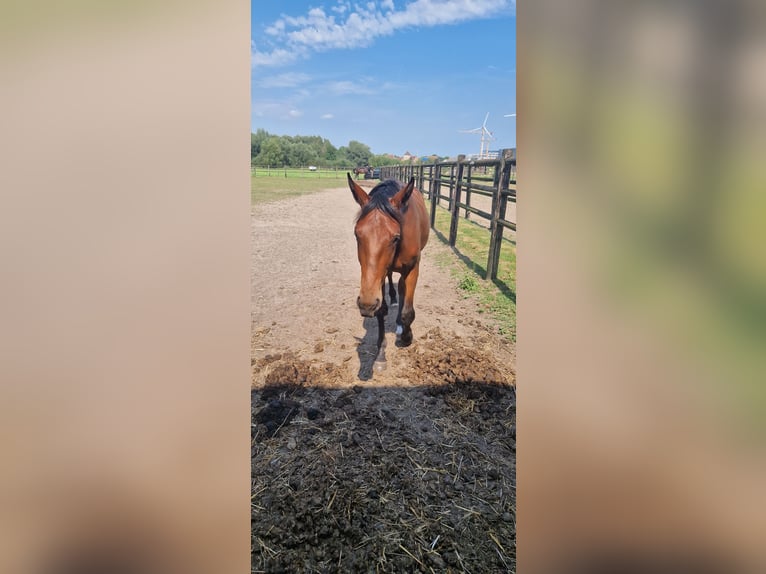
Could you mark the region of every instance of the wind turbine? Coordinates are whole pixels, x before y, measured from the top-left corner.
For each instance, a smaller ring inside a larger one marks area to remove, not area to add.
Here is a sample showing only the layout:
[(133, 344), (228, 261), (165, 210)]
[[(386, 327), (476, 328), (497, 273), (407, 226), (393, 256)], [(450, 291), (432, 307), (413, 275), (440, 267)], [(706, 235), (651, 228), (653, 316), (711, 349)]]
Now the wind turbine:
[(503, 116), (505, 117), (516, 117), (516, 113), (512, 113), (514, 114), (507, 114)]
[(492, 132), (487, 129), (486, 124), (489, 116), (489, 112), (487, 112), (484, 122), (480, 127), (470, 130), (458, 130), (462, 133), (468, 133), (481, 134), (481, 144), (479, 158), (481, 159), (489, 157), (489, 142), (495, 140)]

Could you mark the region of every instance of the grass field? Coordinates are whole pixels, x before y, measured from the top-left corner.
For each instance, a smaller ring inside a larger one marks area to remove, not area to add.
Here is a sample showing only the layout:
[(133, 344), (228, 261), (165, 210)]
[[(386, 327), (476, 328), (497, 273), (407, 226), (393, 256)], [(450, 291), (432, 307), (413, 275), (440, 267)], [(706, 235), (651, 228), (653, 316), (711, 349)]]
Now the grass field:
[(322, 177), (316, 176), (307, 176), (291, 173), (300, 171), (287, 169), (288, 177), (284, 176), (285, 171), (281, 170), (281, 176), (276, 175), (276, 170), (272, 170), (273, 175), (269, 176), (260, 175), (260, 167), (258, 175), (251, 175), (251, 202), (255, 204), (297, 196), (324, 190), (346, 186), (346, 171), (338, 172), (332, 177), (326, 174)]
[[(499, 321), (499, 332), (514, 342), (516, 338), (516, 254), (515, 235), (506, 229), (500, 252), (497, 279), (493, 281), (485, 280), (490, 236), (487, 228), (471, 221), (461, 220), (458, 226), (458, 232), (455, 249), (457, 261), (451, 255), (438, 262), (448, 267), (457, 281), (458, 288), (464, 291), (467, 297), (476, 297), (480, 304), (482, 311), (490, 314)], [(447, 243), (450, 221), (450, 214), (446, 209), (437, 208), (435, 225), (436, 229), (435, 234), (443, 243)]]

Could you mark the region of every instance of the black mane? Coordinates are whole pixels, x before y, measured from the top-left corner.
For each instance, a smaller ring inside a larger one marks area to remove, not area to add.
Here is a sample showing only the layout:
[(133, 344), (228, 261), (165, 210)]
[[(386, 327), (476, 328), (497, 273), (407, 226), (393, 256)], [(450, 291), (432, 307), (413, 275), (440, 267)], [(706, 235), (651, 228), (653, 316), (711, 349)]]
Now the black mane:
[(355, 221), (358, 221), (374, 210), (380, 210), (400, 224), (402, 224), (402, 214), (388, 201), (404, 186), (400, 181), (389, 179), (380, 183), (373, 188), (369, 194), (369, 201), (361, 210)]

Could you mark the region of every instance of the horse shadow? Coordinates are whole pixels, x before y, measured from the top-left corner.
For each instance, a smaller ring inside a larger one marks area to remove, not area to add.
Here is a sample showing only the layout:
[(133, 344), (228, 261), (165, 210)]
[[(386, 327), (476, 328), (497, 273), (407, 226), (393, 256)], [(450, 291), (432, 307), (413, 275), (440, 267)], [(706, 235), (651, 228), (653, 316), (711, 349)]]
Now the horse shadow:
[(384, 328), (386, 337), (380, 350), (377, 345), (378, 335), (378, 321), (376, 317), (363, 318), (363, 325), (365, 329), (365, 335), (361, 338), (356, 336), (357, 344), (357, 352), (359, 364), (358, 378), (363, 381), (372, 380), (376, 365), (385, 367), (386, 361), (386, 351), (390, 335), (395, 335), (399, 301), (392, 305), (386, 293), (388, 309), (384, 322)]

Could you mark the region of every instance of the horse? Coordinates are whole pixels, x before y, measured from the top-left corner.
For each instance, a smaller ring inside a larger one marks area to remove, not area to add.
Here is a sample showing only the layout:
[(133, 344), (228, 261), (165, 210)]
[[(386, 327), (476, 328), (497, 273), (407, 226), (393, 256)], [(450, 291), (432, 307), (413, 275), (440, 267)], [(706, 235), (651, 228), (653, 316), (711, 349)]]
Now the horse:
[(366, 175), (370, 169), (370, 168), (366, 166), (364, 167), (358, 167), (354, 168), (353, 172), (357, 177), (357, 179), (359, 175)]
[(430, 227), (428, 214), (422, 194), (414, 188), (414, 177), (405, 185), (395, 180), (385, 180), (374, 187), (368, 195), (347, 172), (348, 182), (354, 199), (361, 209), (355, 221), (354, 233), (357, 241), (357, 254), (361, 269), (361, 283), (357, 304), (362, 317), (376, 317), (379, 329), (377, 342), (378, 352), (382, 349), (385, 335), (384, 320), (388, 310), (385, 298), (385, 280), (388, 276), (391, 303), (396, 305), (396, 294), (392, 282), (392, 271), (400, 274), (398, 285), (399, 305), (396, 323), (397, 346), (408, 347), (413, 341), (411, 326), (415, 318), (414, 295), (419, 273), (421, 253), (428, 240)]

